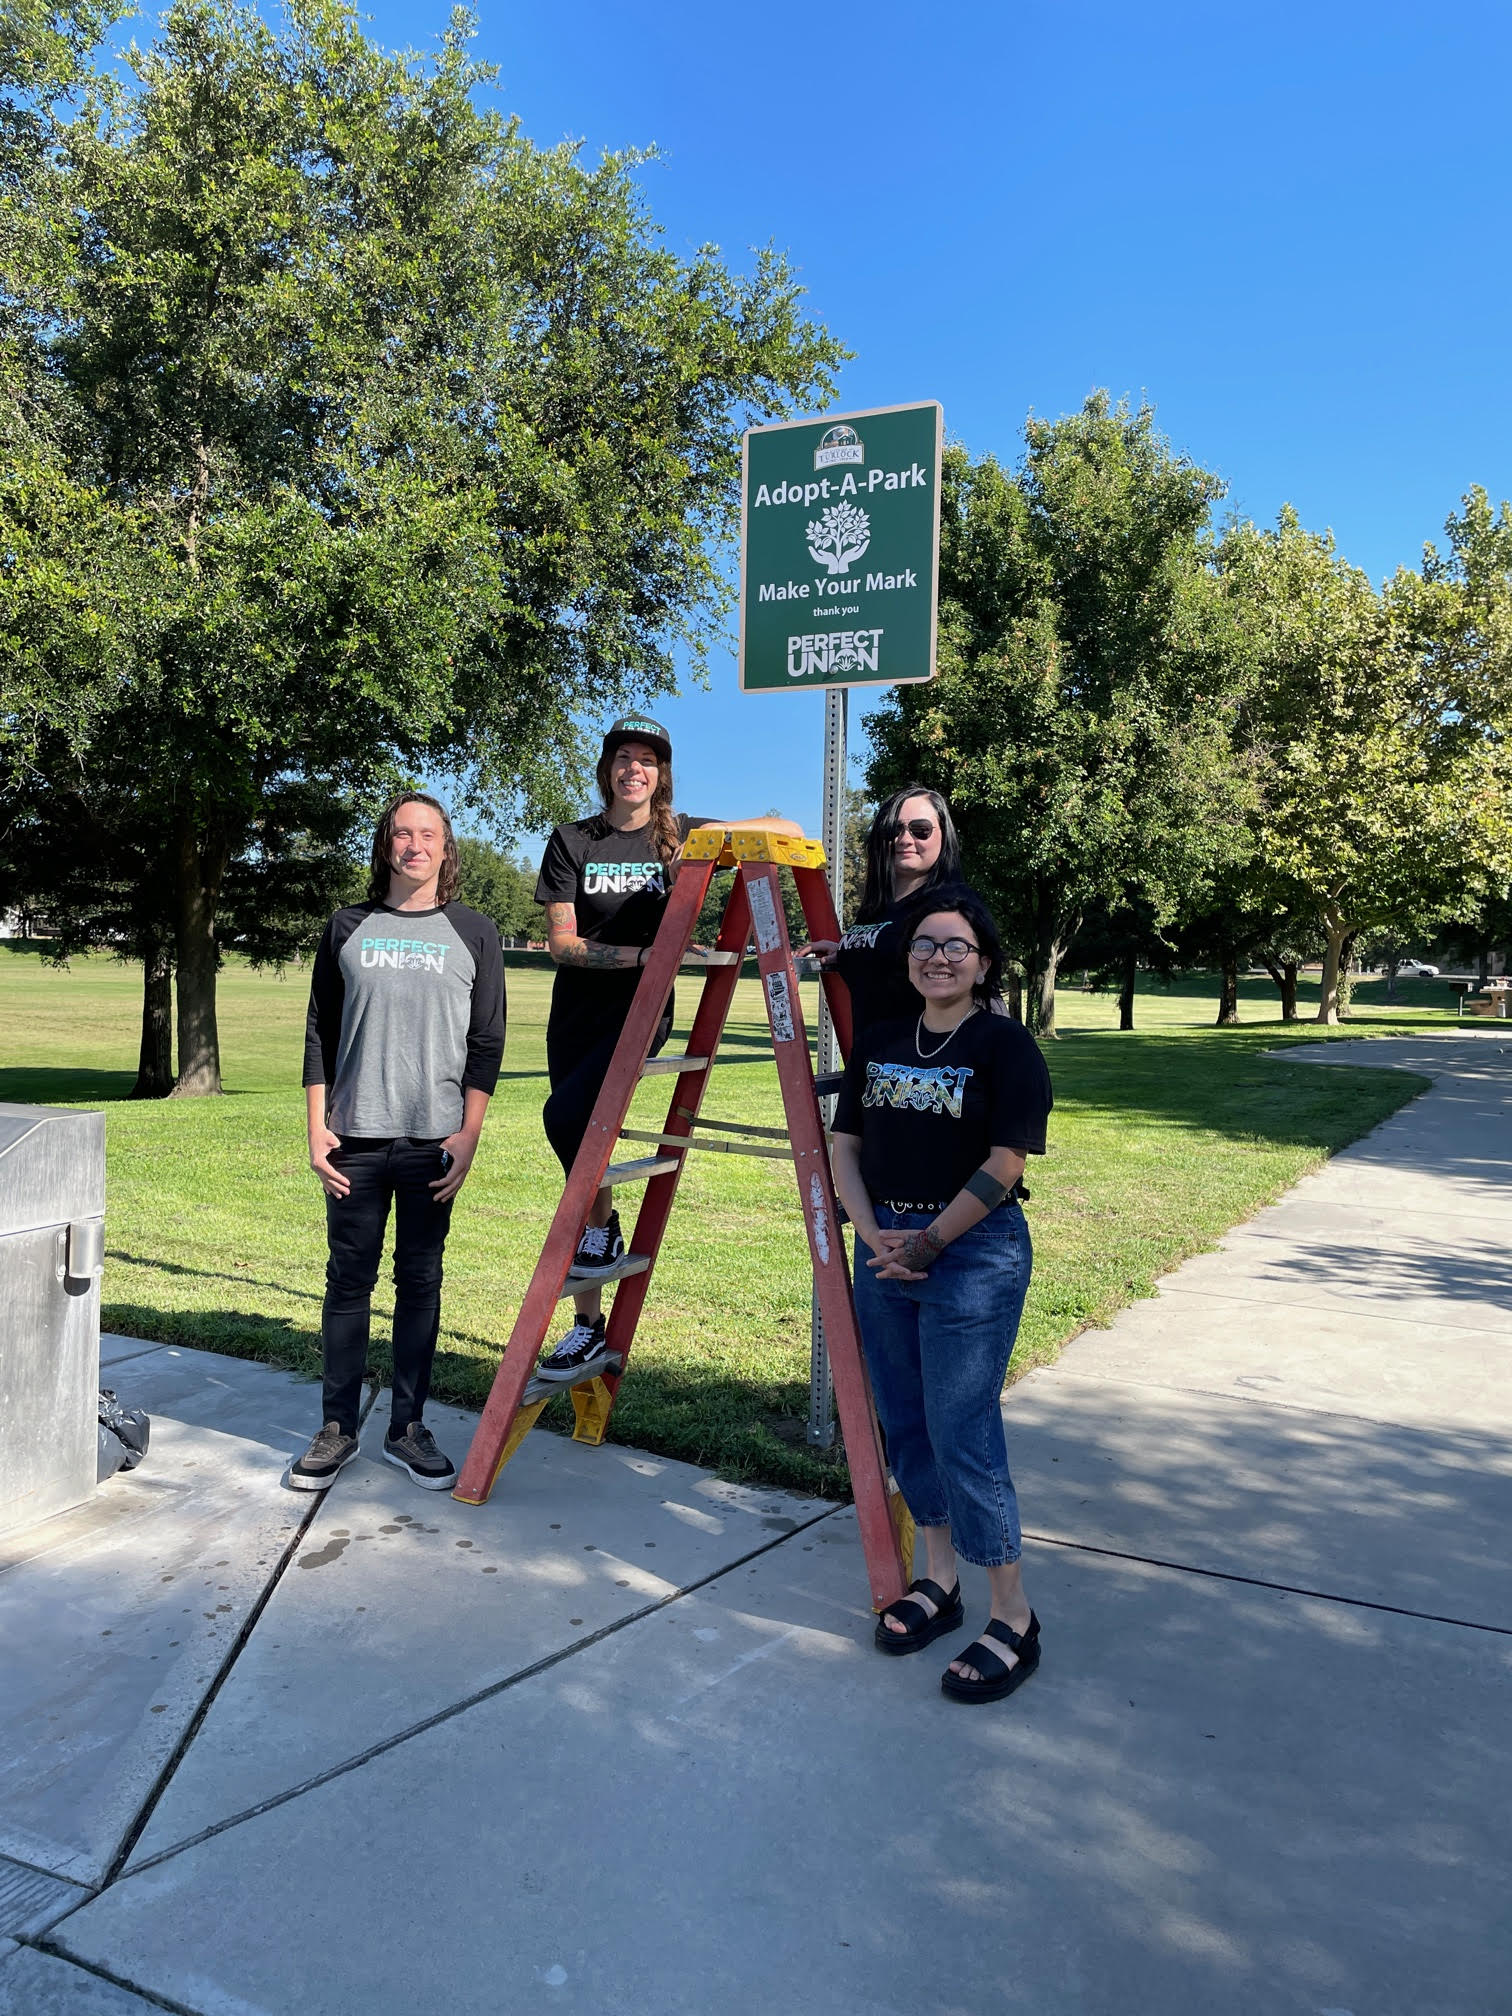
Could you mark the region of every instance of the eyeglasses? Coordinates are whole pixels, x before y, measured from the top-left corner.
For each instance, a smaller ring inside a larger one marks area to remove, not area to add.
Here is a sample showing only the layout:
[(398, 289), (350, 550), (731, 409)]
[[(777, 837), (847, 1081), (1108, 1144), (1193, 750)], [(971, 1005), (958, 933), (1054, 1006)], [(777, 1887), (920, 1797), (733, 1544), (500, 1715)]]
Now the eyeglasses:
[(925, 841), (936, 832), (935, 822), (918, 817), (901, 823), (893, 837), (894, 846), (906, 835), (920, 842)]
[(925, 963), (938, 952), (952, 965), (960, 965), (970, 953), (979, 952), (981, 948), (970, 941), (955, 936), (944, 941), (937, 941), (927, 936), (921, 935), (908, 942), (907, 951), (910, 958), (919, 963)]

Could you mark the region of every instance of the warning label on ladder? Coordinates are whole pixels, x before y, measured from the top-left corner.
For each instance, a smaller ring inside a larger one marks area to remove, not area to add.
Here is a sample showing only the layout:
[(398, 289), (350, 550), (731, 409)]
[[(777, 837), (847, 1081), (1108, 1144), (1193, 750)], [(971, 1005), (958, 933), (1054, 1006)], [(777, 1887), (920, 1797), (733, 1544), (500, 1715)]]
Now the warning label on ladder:
[(778, 971), (767, 975), (765, 983), (774, 1041), (783, 1042), (794, 1040), (794, 1026), (788, 980), (784, 972)]
[(778, 943), (778, 928), (776, 908), (769, 885), (764, 881), (752, 882), (749, 893), (753, 926), (759, 951), (766, 954), (775, 949)]

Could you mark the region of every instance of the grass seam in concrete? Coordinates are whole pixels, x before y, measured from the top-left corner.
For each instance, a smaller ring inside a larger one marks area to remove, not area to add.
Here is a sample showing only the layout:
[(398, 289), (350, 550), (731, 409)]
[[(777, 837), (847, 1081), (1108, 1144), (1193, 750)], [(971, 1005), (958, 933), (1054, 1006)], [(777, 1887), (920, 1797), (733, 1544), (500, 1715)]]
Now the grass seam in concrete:
[(405, 1728), (292, 1787), (212, 1825), (159, 1852), (131, 1870), (109, 1880), (126, 1882), (217, 1836), (357, 1770), (381, 1756), (520, 1685), (731, 1574), (833, 1516), (851, 1509), (847, 1504), (829, 1504), (814, 1517), (665, 1596), (630, 1613)]
[(1229, 1582), (1412, 1619), (1416, 1621), (1428, 1621), (1485, 1633), (1512, 1637), (1512, 1628), (1442, 1614), (1421, 1612), (1402, 1606), (1245, 1575), (1240, 1573), (1178, 1562), (1025, 1530), (1022, 1539), (1040, 1544), (1168, 1570), (1172, 1572)]
[(168, 2016), (205, 2016), (205, 2012), (162, 1996), (156, 1992), (123, 1976), (114, 1973), (97, 1962), (83, 1960), (51, 1943), (49, 1938), (39, 1938), (17, 1942), (49, 1957), (54, 1957), (75, 1968), (135, 1996), (152, 2007), (168, 2012)]
[[(309, 1504), (242, 1625), (186, 1729), (163, 1766), (94, 1895), (100, 1895), (116, 1881), (200, 1730), (209, 1712), (254, 1631), (283, 1576), (330, 1493), (325, 1491), (312, 1494)], [(380, 1389), (375, 1380), (358, 1422), (359, 1435), (376, 1403)]]

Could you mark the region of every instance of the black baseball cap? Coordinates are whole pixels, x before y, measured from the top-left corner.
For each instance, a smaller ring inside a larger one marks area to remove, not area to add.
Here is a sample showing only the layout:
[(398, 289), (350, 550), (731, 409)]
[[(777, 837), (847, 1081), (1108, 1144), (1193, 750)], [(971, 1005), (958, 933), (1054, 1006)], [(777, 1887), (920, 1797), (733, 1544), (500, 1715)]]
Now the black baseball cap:
[(614, 722), (605, 734), (602, 754), (606, 759), (625, 741), (639, 741), (653, 747), (663, 762), (670, 762), (672, 751), (669, 733), (663, 725), (644, 715), (629, 715)]

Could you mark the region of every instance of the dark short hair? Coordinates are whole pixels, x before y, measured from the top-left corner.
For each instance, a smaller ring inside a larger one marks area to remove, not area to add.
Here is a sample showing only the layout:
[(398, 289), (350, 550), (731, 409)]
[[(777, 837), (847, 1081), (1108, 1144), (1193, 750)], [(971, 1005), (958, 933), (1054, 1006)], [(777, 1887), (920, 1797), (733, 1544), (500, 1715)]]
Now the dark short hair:
[(383, 809), (374, 832), (367, 901), (383, 903), (387, 899), (391, 874), (390, 858), (396, 814), (406, 804), (417, 803), (430, 807), (440, 815), (444, 831), (443, 858), (437, 885), (437, 905), (444, 905), (454, 898), (460, 877), (459, 852), (449, 815), (438, 799), (422, 791), (405, 791), (395, 795)]
[(902, 824), (901, 807), (909, 798), (926, 797), (935, 813), (941, 837), (940, 852), (925, 888), (933, 888), (937, 883), (958, 880), (961, 872), (959, 841), (949, 806), (939, 793), (921, 783), (911, 783), (891, 795), (877, 810), (868, 834), (865, 879), (861, 903), (854, 922), (870, 922), (881, 916), (895, 900), (892, 884), (893, 846)]
[(961, 882), (947, 882), (918, 893), (901, 920), (901, 949), (906, 966), (907, 947), (926, 917), (941, 911), (954, 911), (965, 917), (973, 932), (978, 946), (988, 961), (987, 971), (973, 987), (973, 996), (981, 1006), (989, 1006), (1002, 993), (1003, 947), (993, 916), (985, 900), (978, 891)]

